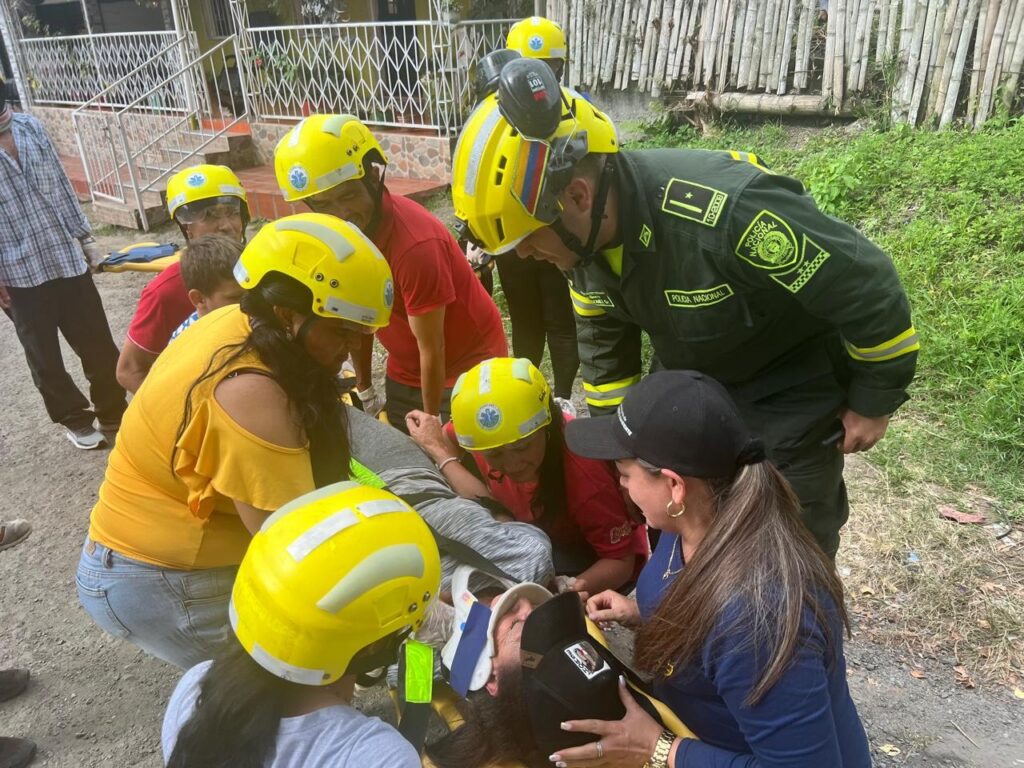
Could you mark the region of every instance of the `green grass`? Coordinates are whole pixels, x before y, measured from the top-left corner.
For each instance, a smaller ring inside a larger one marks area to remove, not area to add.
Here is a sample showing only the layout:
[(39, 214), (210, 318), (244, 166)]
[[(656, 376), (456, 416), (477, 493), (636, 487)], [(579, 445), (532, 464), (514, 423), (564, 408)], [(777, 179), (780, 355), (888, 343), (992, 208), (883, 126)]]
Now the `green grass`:
[(1002, 509), (1011, 519), (1024, 519), (1024, 121), (1001, 120), (978, 132), (893, 130), (854, 132), (832, 129), (810, 133), (770, 124), (754, 128), (723, 127), (701, 137), (691, 130), (650, 129), (642, 139), (631, 141), (629, 147), (683, 146), (754, 151), (776, 171), (793, 175), (805, 182), (823, 209), (852, 223), (891, 255), (910, 297), (922, 348), (912, 401), (903, 407), (888, 436), (869, 456), (885, 468), (892, 482), (927, 480), (958, 492), (969, 485), (981, 486), (1000, 499)]

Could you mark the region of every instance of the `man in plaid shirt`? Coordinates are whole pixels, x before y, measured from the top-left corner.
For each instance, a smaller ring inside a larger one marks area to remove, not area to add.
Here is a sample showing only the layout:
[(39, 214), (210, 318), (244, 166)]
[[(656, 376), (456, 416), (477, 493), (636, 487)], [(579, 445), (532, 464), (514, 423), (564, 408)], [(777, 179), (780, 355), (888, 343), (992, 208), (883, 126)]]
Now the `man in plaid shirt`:
[[(85, 217), (51, 143), (40, 123), (30, 115), (13, 113), (0, 82), (0, 305), (13, 321), (34, 379), (51, 420), (66, 427), (68, 439), (79, 449), (93, 449), (105, 445), (105, 436), (93, 423), (97, 417), (102, 431), (115, 432), (127, 403), (124, 389), (116, 382), (115, 369), (118, 356), (100, 298), (88, 269), (102, 259)], [(94, 410), (65, 369), (58, 337), (59, 330), (81, 360)]]

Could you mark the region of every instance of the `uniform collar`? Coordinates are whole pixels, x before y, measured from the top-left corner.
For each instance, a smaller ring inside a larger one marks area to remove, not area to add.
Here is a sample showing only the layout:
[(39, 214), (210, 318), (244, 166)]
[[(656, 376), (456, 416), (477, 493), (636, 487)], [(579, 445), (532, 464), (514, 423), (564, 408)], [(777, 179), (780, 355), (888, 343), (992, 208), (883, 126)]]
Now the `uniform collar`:
[(617, 164), (618, 177), (617, 199), (618, 215), (624, 250), (624, 255), (656, 252), (657, 246), (655, 241), (653, 221), (648, 205), (647, 194), (640, 181), (637, 169), (630, 152), (621, 152), (613, 159)]

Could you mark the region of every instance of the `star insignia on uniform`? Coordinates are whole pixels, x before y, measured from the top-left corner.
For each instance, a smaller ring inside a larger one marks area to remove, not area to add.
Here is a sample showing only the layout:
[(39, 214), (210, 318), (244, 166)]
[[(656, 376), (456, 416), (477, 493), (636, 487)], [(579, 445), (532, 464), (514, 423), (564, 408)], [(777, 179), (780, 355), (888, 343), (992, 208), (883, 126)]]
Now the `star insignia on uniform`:
[(694, 196), (693, 193), (689, 192), (685, 195), (686, 200), (687, 199), (693, 199)]
[(644, 223), (639, 235), (639, 240), (644, 247), (649, 246), (652, 236), (652, 232), (650, 228)]

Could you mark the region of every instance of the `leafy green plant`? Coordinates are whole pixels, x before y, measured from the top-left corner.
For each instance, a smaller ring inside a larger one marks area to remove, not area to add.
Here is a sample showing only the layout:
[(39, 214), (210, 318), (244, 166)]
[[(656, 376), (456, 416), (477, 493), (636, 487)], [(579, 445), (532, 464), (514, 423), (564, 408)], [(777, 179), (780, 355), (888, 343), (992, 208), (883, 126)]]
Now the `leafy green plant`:
[(862, 183), (860, 178), (857, 159), (847, 155), (839, 155), (836, 159), (830, 162), (814, 166), (804, 180), (821, 210), (830, 214), (835, 214), (842, 203), (859, 192)]

